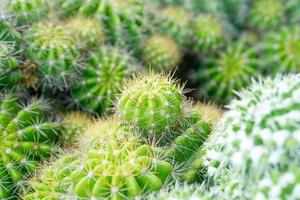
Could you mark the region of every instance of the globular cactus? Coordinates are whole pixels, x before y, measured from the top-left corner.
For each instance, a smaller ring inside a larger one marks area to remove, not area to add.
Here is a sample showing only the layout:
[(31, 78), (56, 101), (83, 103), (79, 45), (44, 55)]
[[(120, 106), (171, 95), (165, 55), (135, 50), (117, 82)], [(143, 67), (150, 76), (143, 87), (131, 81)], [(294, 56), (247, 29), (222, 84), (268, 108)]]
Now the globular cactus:
[(50, 9), (46, 0), (4, 0), (4, 3), (8, 5), (6, 5), (8, 12), (16, 18), (18, 24), (23, 25), (29, 24), (37, 21), (48, 15)]
[(220, 105), (219, 106), (213, 103), (207, 103), (197, 102), (194, 106), (193, 108), (200, 114), (201, 118), (204, 121), (211, 124), (213, 127), (217, 127), (216, 126), (223, 115), (224, 112)]
[(146, 65), (155, 70), (158, 71), (166, 70), (167, 71), (176, 68), (179, 63), (180, 63), (182, 56), (181, 50), (174, 40), (168, 37), (159, 35), (151, 35), (146, 41), (144, 45), (143, 54), (143, 59)]
[(299, 188), (300, 172), (299, 150), (300, 146), (299, 139), (299, 113), (300, 80), (299, 75), (279, 76), (274, 79), (269, 78), (254, 83), (250, 88), (239, 93), (239, 99), (232, 102), (229, 107), (230, 110), (224, 115), (217, 130), (204, 146), (206, 153), (202, 158), (207, 170), (207, 181), (215, 183), (223, 192), (222, 196), (226, 199), (271, 199), (294, 200), (299, 199)]
[[(57, 172), (55, 176), (60, 180), (60, 185), (69, 186), (57, 197), (62, 198), (89, 199), (134, 199), (141, 198), (141, 195), (147, 193), (158, 190), (171, 179), (172, 168), (171, 164), (163, 160), (162, 156), (155, 152), (152, 147), (146, 144), (141, 144), (138, 136), (126, 139), (127, 135), (123, 135), (123, 141), (113, 140), (108, 140), (110, 132), (105, 132), (105, 130), (98, 129), (98, 136), (102, 138), (106, 138), (106, 143), (89, 148), (71, 162), (67, 161), (65, 165), (60, 166), (59, 169), (53, 169)], [(40, 187), (36, 187), (35, 192), (36, 196), (42, 192), (45, 194), (44, 197), (51, 196), (54, 192), (49, 188), (42, 187), (40, 192)], [(116, 127), (121, 125), (115, 124), (109, 127)], [(41, 183), (45, 181), (41, 179)], [(46, 199), (44, 198), (36, 198), (39, 199)]]
[(51, 22), (44, 23), (40, 22), (40, 23), (34, 25), (24, 33), (24, 38), (26, 43), (25, 48), (26, 48), (25, 53), (28, 59), (36, 65), (37, 65), (36, 74), (39, 80), (39, 84), (42, 88), (46, 89), (57, 90), (63, 90), (69, 87), (77, 76), (80, 65), (80, 53), (75, 40), (71, 37), (70, 32), (66, 30), (63, 26), (55, 24)]
[(282, 1), (280, 0), (265, 0), (263, 1), (259, 0), (255, 0), (250, 10), (250, 15), (249, 17), (250, 25), (258, 30), (268, 30), (277, 28), (279, 25), (284, 23), (285, 19), (285, 7)]
[(91, 49), (99, 47), (104, 41), (104, 32), (103, 27), (100, 23), (95, 20), (91, 18), (85, 17), (75, 17), (68, 20), (66, 25), (68, 30), (72, 33), (71, 34), (76, 40), (81, 48), (90, 50)]
[(245, 45), (243, 41), (239, 41), (239, 42), (228, 47), (226, 51), (221, 53), (216, 60), (211, 59), (207, 62), (207, 66), (203, 68), (199, 69), (197, 76), (198, 76), (198, 80), (202, 83), (200, 87), (203, 92), (210, 95), (214, 97), (214, 99), (220, 102), (225, 102), (229, 100), (233, 97), (235, 91), (239, 90), (249, 84), (251, 80), (251, 76), (255, 76), (259, 69), (259, 62), (256, 53), (253, 49), (249, 48)]
[(116, 48), (112, 47), (102, 47), (99, 51), (91, 53), (91, 54), (87, 63), (87, 66), (80, 77), (79, 81), (72, 88), (72, 95), (76, 102), (80, 105), (82, 109), (89, 111), (87, 112), (95, 113), (95, 112), (100, 114), (109, 111), (110, 108), (112, 108), (113, 101), (116, 95), (120, 92), (123, 82), (129, 77), (130, 71), (134, 70), (134, 62), (127, 53), (121, 51)]
[(163, 9), (159, 15), (159, 21), (157, 25), (160, 27), (160, 32), (174, 39), (178, 45), (179, 44), (181, 46), (186, 47), (189, 45), (190, 41), (190, 34), (189, 27), (190, 17), (188, 13), (184, 8), (178, 7), (167, 7)]
[(263, 58), (265, 59), (266, 69), (267, 72), (271, 72), (271, 74), (275, 75), (278, 73), (300, 73), (300, 61), (299, 57), (300, 41), (300, 28), (296, 26), (291, 27), (286, 27), (282, 28), (279, 32), (273, 33), (269, 33), (265, 38), (263, 44)]
[(68, 146), (69, 145), (74, 145), (80, 135), (84, 133), (87, 128), (92, 124), (92, 118), (85, 113), (74, 111), (72, 112), (66, 113), (62, 116), (62, 120), (63, 119), (61, 124), (62, 126), (61, 130), (62, 134), (61, 139), (61, 143)]
[(177, 124), (181, 120), (183, 103), (185, 99), (182, 93), (182, 89), (178, 87), (178, 85), (168, 77), (161, 75), (151, 75), (149, 76), (142, 76), (128, 83), (123, 92), (120, 96), (117, 105), (117, 111), (125, 123), (133, 124), (148, 134), (153, 134), (159, 136), (172, 130)]
[(33, 100), (27, 104), (22, 104), (17, 101), (18, 97), (11, 94), (7, 94), (2, 97), (0, 103), (0, 128), (1, 138), (0, 147), (1, 151), (0, 160), (0, 199), (13, 199), (16, 197), (18, 190), (22, 187), (22, 183), (26, 177), (38, 167), (39, 162), (47, 157), (56, 150), (55, 149), (54, 145), (57, 140), (58, 132), (58, 124), (47, 120), (46, 112), (49, 109), (46, 102), (42, 100)]
[(205, 54), (211, 51), (216, 51), (217, 48), (221, 46), (224, 40), (225, 35), (224, 34), (223, 26), (220, 19), (211, 15), (207, 14), (205, 15), (200, 15), (193, 20), (192, 19), (191, 26), (192, 38), (192, 42), (194, 45), (195, 51), (196, 51), (202, 54)]

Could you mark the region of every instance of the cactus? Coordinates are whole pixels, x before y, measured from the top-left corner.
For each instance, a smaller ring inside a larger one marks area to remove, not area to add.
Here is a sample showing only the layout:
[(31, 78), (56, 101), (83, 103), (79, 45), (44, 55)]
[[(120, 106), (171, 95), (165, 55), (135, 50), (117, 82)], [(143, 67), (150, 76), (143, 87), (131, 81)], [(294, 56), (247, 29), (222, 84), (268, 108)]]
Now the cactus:
[(90, 50), (91, 49), (96, 48), (101, 45), (104, 41), (104, 31), (102, 25), (96, 21), (90, 18), (84, 17), (76, 17), (69, 19), (67, 22), (67, 29), (71, 31), (71, 33), (78, 43), (81, 48)]
[(285, 18), (285, 7), (281, 0), (265, 0), (263, 1), (259, 0), (255, 0), (251, 8), (249, 18), (251, 26), (259, 30), (265, 30), (274, 29), (284, 22)]
[(215, 104), (211, 103), (204, 103), (198, 102), (194, 105), (194, 109), (201, 115), (201, 117), (203, 120), (204, 121), (211, 124), (215, 128), (222, 116), (224, 111), (223, 111), (221, 107)]
[[(111, 131), (105, 132), (105, 130), (97, 129), (98, 137), (105, 138), (107, 142), (90, 148), (71, 162), (65, 162), (67, 165), (60, 166), (56, 174), (59, 180), (60, 185), (68, 186), (59, 197), (61, 199), (63, 194), (65, 198), (92, 199), (133, 199), (140, 198), (140, 195), (159, 190), (170, 178), (172, 167), (169, 163), (163, 160), (161, 156), (154, 151), (151, 146), (146, 144), (142, 145), (137, 136), (129, 139), (124, 134), (122, 142), (115, 140), (107, 140)], [(49, 188), (41, 187), (45, 197), (55, 193)], [(40, 194), (40, 187), (36, 187), (35, 194)], [(121, 125), (115, 124), (111, 124), (108, 126), (116, 128)], [(123, 133), (118, 131), (118, 138)], [(103, 123), (101, 120), (99, 123)]]
[(209, 60), (207, 63), (207, 67), (198, 71), (198, 78), (202, 83), (201, 88), (205, 92), (213, 96), (217, 101), (221, 101), (226, 102), (232, 98), (235, 90), (239, 90), (243, 87), (247, 86), (250, 82), (251, 76), (255, 76), (259, 66), (258, 60), (256, 54), (254, 50), (246, 46), (243, 41), (239, 41), (239, 42), (228, 47), (225, 52), (220, 53), (219, 57), (215, 60)]
[(148, 65), (152, 68), (157, 71), (167, 70), (168, 71), (177, 67), (177, 66), (180, 62), (182, 57), (181, 52), (178, 46), (175, 41), (170, 38), (163, 36), (157, 35), (153, 35), (147, 39), (144, 45), (143, 54), (143, 59), (146, 65)]
[(58, 124), (53, 122), (46, 121), (46, 111), (49, 109), (46, 102), (42, 100), (34, 100), (27, 104), (21, 104), (17, 101), (17, 97), (11, 94), (7, 94), (1, 98), (0, 109), (0, 123), (1, 143), (0, 170), (1, 168), (0, 177), (0, 199), (14, 199), (16, 193), (22, 186), (22, 182), (30, 172), (33, 172), (37, 167), (39, 162), (52, 153), (56, 149), (52, 147), (57, 138), (57, 134)]
[(169, 131), (177, 125), (181, 118), (182, 114), (182, 108), (184, 101), (184, 97), (181, 90), (174, 81), (169, 78), (162, 75), (151, 75), (149, 76), (142, 76), (128, 83), (119, 99), (117, 107), (118, 113), (125, 123), (133, 124), (138, 127), (144, 132), (160, 136), (160, 135)]
[(188, 24), (189, 26), (190, 17), (186, 10), (180, 7), (167, 7), (162, 10), (160, 15), (159, 17), (159, 21), (158, 26), (160, 27), (160, 31), (164, 34), (172, 38), (181, 46), (185, 47), (189, 45), (190, 41), (189, 35), (190, 37), (189, 29)]
[(203, 162), (207, 168), (207, 181), (212, 181), (224, 192), (223, 199), (249, 199), (253, 198), (262, 199), (287, 199), (294, 200), (299, 199), (298, 189), (300, 177), (299, 167), (300, 163), (298, 158), (299, 152), (299, 113), (300, 80), (299, 75), (279, 76), (274, 79), (269, 78), (254, 83), (250, 88), (239, 93), (240, 99), (232, 102), (229, 107), (230, 109), (223, 117), (217, 130), (208, 141), (205, 145), (206, 154), (202, 158)]
[(61, 138), (62, 140), (61, 144), (62, 143), (65, 145), (74, 145), (78, 137), (92, 124), (92, 120), (87, 114), (76, 111), (72, 111), (74, 112), (71, 112), (64, 114), (62, 118), (63, 118), (61, 132), (63, 133)]
[(26, 42), (25, 49), (26, 47), (25, 53), (28, 59), (29, 59), (38, 66), (37, 69), (37, 76), (39, 80), (39, 85), (41, 85), (43, 89), (62, 90), (67, 89), (77, 76), (77, 72), (80, 67), (80, 54), (75, 40), (71, 37), (69, 32), (65, 30), (63, 26), (49, 22), (47, 23), (39, 23), (34, 25), (28, 30), (24, 33), (24, 37)]
[(300, 65), (299, 53), (300, 43), (300, 28), (295, 26), (291, 27), (285, 27), (280, 30), (279, 33), (269, 33), (265, 38), (263, 43), (264, 59), (266, 59), (266, 67), (267, 67), (266, 71), (271, 73), (271, 74), (275, 75), (279, 72), (284, 73), (299, 73), (300, 69), (299, 65)]
[(97, 52), (91, 54), (89, 59), (87, 68), (83, 72), (78, 83), (75, 84), (72, 88), (72, 93), (73, 97), (78, 104), (85, 110), (92, 113), (96, 112), (100, 114), (108, 111), (112, 106), (115, 95), (119, 93), (121, 89), (124, 80), (129, 77), (129, 71), (134, 69), (133, 63), (127, 53), (121, 51), (116, 48), (108, 47), (104, 47)]
[(210, 51), (214, 51), (219, 47), (221, 46), (224, 39), (224, 33), (223, 26), (221, 22), (218, 18), (212, 16), (212, 15), (207, 14), (205, 15), (201, 15), (195, 18), (192, 22), (191, 28), (192, 34), (192, 38), (195, 50), (200, 53), (204, 54), (210, 52)]
[(46, 0), (5, 0), (3, 1), (7, 4), (7, 8), (12, 15), (16, 17), (17, 22), (22, 25), (24, 24), (28, 24), (36, 22), (42, 18), (47, 16), (49, 12), (49, 8), (50, 9)]

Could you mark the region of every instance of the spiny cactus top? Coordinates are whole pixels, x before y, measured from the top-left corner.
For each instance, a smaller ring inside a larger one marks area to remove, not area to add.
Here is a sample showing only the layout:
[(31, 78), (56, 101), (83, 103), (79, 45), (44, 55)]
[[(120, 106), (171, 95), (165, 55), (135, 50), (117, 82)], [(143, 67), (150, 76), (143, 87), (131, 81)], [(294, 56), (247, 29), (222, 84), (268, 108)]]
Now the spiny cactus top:
[(40, 23), (33, 25), (30, 29), (25, 32), (24, 37), (26, 44), (26, 54), (27, 58), (37, 65), (37, 76), (38, 76), (40, 85), (45, 88), (58, 89), (64, 89), (68, 87), (76, 76), (79, 65), (79, 61), (80, 57), (76, 43), (76, 41), (71, 37), (69, 32), (65, 30), (63, 26), (54, 24), (50, 22), (42, 23), (41, 21)]
[(18, 24), (26, 24), (35, 22), (46, 16), (47, 16), (48, 12), (49, 12), (49, 8), (48, 4), (46, 0), (4, 0), (4, 1), (7, 5), (7, 7), (9, 11), (12, 15), (16, 17)]
[(259, 0), (255, 0), (250, 11), (250, 21), (251, 25), (259, 30), (268, 30), (271, 28), (275, 28), (279, 25), (284, 22), (285, 16), (285, 7), (281, 0), (262, 0), (264, 1)]
[(138, 127), (146, 133), (160, 135), (165, 132), (169, 131), (176, 126), (181, 118), (182, 112), (182, 107), (184, 99), (181, 89), (168, 77), (161, 75), (152, 75), (148, 76), (142, 76), (128, 83), (120, 97), (118, 102), (117, 109), (121, 117), (125, 122), (136, 125)]
[(279, 32), (273, 33), (268, 34), (265, 39), (263, 47), (264, 52), (263, 57), (266, 60), (267, 68), (266, 70), (273, 73), (274, 75), (279, 72), (284, 73), (290, 73), (288, 72), (296, 73), (300, 73), (300, 56), (299, 52), (300, 48), (300, 29), (297, 25), (292, 27), (286, 27), (282, 28)]
[(195, 46), (195, 50), (198, 52), (202, 53), (206, 53), (212, 50), (216, 50), (216, 48), (220, 46), (223, 41), (224, 37), (224, 33), (222, 25), (220, 20), (210, 15), (200, 15), (192, 21), (191, 29), (192, 33), (193, 43)]
[(182, 58), (181, 52), (175, 41), (170, 38), (163, 36), (158, 35), (154, 35), (149, 38), (146, 41), (144, 45), (143, 54), (143, 58), (145, 63), (151, 68), (158, 71), (165, 70), (169, 70), (173, 68), (176, 68), (180, 61), (181, 61), (181, 56)]
[[(139, 144), (138, 138), (132, 138), (129, 140), (122, 140), (122, 142), (115, 140), (110, 140), (106, 143), (94, 149), (90, 148), (84, 155), (78, 155), (76, 159), (69, 159), (58, 169), (53, 169), (58, 173), (55, 173), (62, 185), (69, 186), (67, 187), (55, 188), (57, 191), (51, 191), (43, 184), (44, 180), (41, 180), (40, 187), (35, 187), (35, 194), (30, 195), (35, 196), (44, 195), (40, 198), (35, 199), (43, 199), (42, 197), (61, 194), (57, 197), (64, 198), (93, 199), (135, 199), (140, 198), (142, 194), (158, 190), (169, 180), (172, 170), (172, 166), (167, 162), (163, 160), (161, 156), (153, 150), (151, 146)], [(100, 129), (97, 134), (102, 134), (106, 137), (111, 137)], [(123, 135), (125, 139), (127, 135)]]
[(37, 168), (39, 161), (44, 159), (52, 153), (54, 149), (52, 145), (54, 144), (57, 139), (57, 134), (58, 124), (46, 121), (47, 104), (42, 100), (34, 100), (24, 105), (19, 103), (16, 96), (8, 94), (1, 98), (0, 103), (0, 148), (1, 152), (0, 159), (0, 199), (9, 199), (13, 197), (21, 186), (24, 179), (28, 174)]
[(241, 41), (236, 44), (230, 45), (225, 52), (222, 52), (216, 60), (210, 59), (207, 64), (207, 67), (201, 68), (198, 72), (198, 79), (203, 82), (200, 86), (203, 91), (214, 96), (215, 99), (219, 101), (227, 101), (232, 98), (235, 90), (239, 90), (244, 87), (248, 85), (252, 76), (257, 75), (255, 74), (258, 70), (259, 64), (255, 51), (253, 49), (249, 48)]
[(98, 51), (91, 54), (87, 64), (87, 68), (85, 69), (80, 77), (79, 82), (72, 87), (72, 91), (73, 97), (78, 104), (85, 110), (89, 112), (94, 112), (101, 114), (108, 111), (112, 107), (112, 103), (116, 94), (120, 92), (122, 84), (129, 75), (129, 72), (134, 69), (133, 63), (128, 54), (117, 49), (112, 47), (103, 47)]
[(93, 19), (85, 17), (75, 17), (70, 19), (67, 23), (67, 29), (71, 31), (71, 33), (75, 38), (81, 48), (87, 49), (96, 48), (100, 46), (104, 41), (104, 31), (102, 25), (98, 22)]
[(230, 110), (224, 116), (218, 130), (210, 139), (205, 146), (207, 154), (203, 159), (207, 167), (208, 177), (213, 177), (216, 182), (224, 192), (224, 199), (260, 199), (293, 200), (299, 199), (300, 169), (299, 151), (300, 147), (299, 137), (300, 113), (300, 105), (299, 101), (300, 93), (300, 78), (298, 74), (263, 80), (253, 84), (250, 89), (244, 91), (239, 94), (240, 100), (233, 101), (229, 106)]

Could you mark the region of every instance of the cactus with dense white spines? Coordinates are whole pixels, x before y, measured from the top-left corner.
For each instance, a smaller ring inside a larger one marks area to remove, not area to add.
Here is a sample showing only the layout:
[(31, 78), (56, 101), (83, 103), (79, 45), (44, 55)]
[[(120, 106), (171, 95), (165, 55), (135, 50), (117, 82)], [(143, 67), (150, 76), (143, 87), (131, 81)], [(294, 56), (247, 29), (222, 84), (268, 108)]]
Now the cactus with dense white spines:
[(239, 99), (232, 102), (229, 107), (230, 109), (223, 117), (217, 130), (208, 141), (205, 145), (204, 149), (206, 153), (201, 159), (207, 170), (207, 182), (213, 182), (224, 192), (223, 197), (237, 199), (250, 199), (254, 197), (260, 199), (284, 199), (294, 200), (299, 199), (299, 186), (300, 182), (299, 159), (299, 115), (300, 80), (299, 75), (280, 76), (274, 79), (267, 78), (267, 79), (254, 83), (250, 88), (239, 93)]
[(182, 89), (178, 87), (176, 83), (169, 78), (162, 75), (151, 75), (149, 76), (141, 76), (128, 83), (119, 98), (117, 105), (117, 110), (120, 116), (124, 121), (126, 123), (132, 124), (136, 126), (146, 133), (153, 134), (158, 136), (173, 129), (181, 119), (183, 111), (182, 110), (183, 104), (185, 99), (182, 93)]
[(77, 76), (79, 70), (81, 66), (81, 58), (79, 50), (75, 39), (71, 36), (69, 31), (65, 29), (62, 25), (57, 25), (51, 22), (44, 23), (40, 22), (40, 23), (34, 25), (24, 33), (25, 47), (26, 48), (25, 53), (28, 59), (36, 65), (37, 65), (36, 74), (37, 78), (39, 79), (38, 83), (41, 87), (45, 89), (57, 90), (63, 90), (68, 88), (72, 83)]
[(123, 82), (129, 77), (129, 72), (134, 70), (135, 66), (134, 62), (126, 52), (123, 52), (114, 47), (102, 47), (99, 51), (91, 53), (88, 60), (86, 69), (83, 72), (79, 79), (79, 82), (77, 83), (71, 88), (72, 92), (72, 96), (82, 109), (92, 113), (97, 113), (101, 114), (109, 111), (112, 107), (113, 101), (115, 97), (120, 91), (122, 87)]
[(143, 59), (146, 65), (157, 71), (167, 70), (166, 71), (176, 68), (179, 63), (180, 63), (182, 56), (181, 50), (174, 40), (168, 37), (159, 35), (153, 35), (147, 39), (144, 45), (143, 54)]
[[(130, 138), (123, 131), (123, 126), (116, 123), (103, 125), (101, 120), (100, 125), (96, 125), (97, 128), (102, 127), (102, 129), (98, 129), (92, 128), (94, 132), (92, 138), (97, 139), (101, 144), (94, 145), (96, 141), (92, 141), (91, 147), (87, 149), (73, 159), (69, 159), (57, 168), (51, 170), (57, 173), (52, 173), (55, 179), (51, 178), (50, 181), (54, 180), (54, 184), (48, 185), (63, 185), (67, 187), (61, 187), (61, 191), (56, 193), (60, 188), (54, 187), (45, 187), (43, 177), (38, 179), (38, 182), (30, 183), (35, 190), (33, 194), (28, 194), (28, 199), (33, 196), (41, 196), (36, 199), (44, 199), (54, 194), (56, 198), (100, 199), (132, 199), (141, 198), (141, 195), (158, 190), (171, 179), (172, 165), (167, 162), (147, 144), (141, 144), (137, 135), (130, 133)], [(107, 139), (112, 136), (115, 139)], [(34, 188), (35, 185), (42, 186)], [(100, 141), (101, 137), (105, 142)], [(118, 129), (122, 131), (113, 131)], [(122, 137), (121, 141), (117, 139)], [(118, 133), (113, 135), (110, 133)]]
[(300, 73), (300, 61), (299, 57), (300, 41), (300, 28), (296, 26), (291, 27), (286, 27), (282, 28), (279, 32), (274, 33), (274, 32), (267, 34), (263, 42), (263, 56), (265, 60), (266, 67), (266, 71), (274, 75), (278, 73)]
[(1, 151), (0, 162), (0, 199), (13, 199), (22, 185), (22, 183), (28, 174), (34, 171), (37, 167), (40, 161), (44, 159), (55, 151), (54, 145), (57, 140), (58, 134), (58, 123), (47, 121), (46, 114), (48, 107), (46, 102), (42, 100), (34, 100), (26, 104), (19, 103), (16, 96), (8, 94), (1, 98), (0, 103), (0, 128), (1, 138), (0, 147)]

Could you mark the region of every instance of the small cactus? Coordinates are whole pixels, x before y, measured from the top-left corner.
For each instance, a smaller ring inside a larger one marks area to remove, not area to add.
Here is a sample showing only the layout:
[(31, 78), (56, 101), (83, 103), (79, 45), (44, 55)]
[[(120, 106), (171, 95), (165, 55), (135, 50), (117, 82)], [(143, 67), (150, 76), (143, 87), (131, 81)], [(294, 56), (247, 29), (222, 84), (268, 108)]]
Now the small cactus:
[(5, 0), (3, 1), (7, 4), (7, 8), (12, 15), (16, 17), (17, 23), (21, 25), (33, 23), (38, 21), (42, 18), (48, 15), (50, 9), (46, 0)]
[(0, 189), (0, 199), (13, 199), (17, 191), (22, 187), (22, 183), (28, 174), (36, 169), (40, 161), (51, 154), (54, 150), (53, 145), (57, 139), (58, 124), (53, 122), (46, 121), (46, 112), (48, 108), (47, 103), (42, 100), (34, 100), (25, 105), (19, 103), (16, 96), (8, 94), (1, 98), (0, 105), (0, 126), (1, 140), (0, 144), (1, 148), (0, 165), (0, 180), (1, 184)]
[(249, 84), (251, 79), (251, 76), (255, 76), (257, 71), (259, 70), (259, 63), (258, 59), (254, 50), (246, 46), (242, 40), (236, 44), (229, 46), (225, 52), (220, 53), (219, 57), (215, 60), (209, 60), (206, 67), (198, 71), (198, 79), (202, 82), (201, 89), (205, 92), (213, 96), (216, 100), (225, 102), (229, 100), (233, 97), (235, 91), (239, 90)]
[(290, 75), (288, 76), (279, 76), (274, 79), (267, 78), (267, 79), (254, 83), (250, 88), (239, 93), (240, 99), (232, 102), (229, 107), (230, 109), (224, 116), (217, 130), (204, 146), (206, 153), (202, 160), (207, 169), (207, 181), (213, 181), (224, 192), (223, 199), (249, 199), (253, 198), (260, 199), (271, 199), (294, 200), (299, 199), (299, 186), (300, 174), (299, 167), (300, 163), (298, 158), (299, 148), (299, 109), (300, 83), (299, 75)]
[(270, 72), (275, 76), (278, 72), (283, 73), (300, 73), (300, 60), (299, 56), (300, 42), (300, 28), (296, 26), (292, 27), (286, 27), (282, 28), (279, 32), (273, 33), (269, 33), (266, 37), (263, 44), (263, 56), (266, 61), (267, 68), (266, 71)]
[[(68, 186), (58, 198), (100, 199), (133, 199), (140, 198), (142, 194), (159, 190), (170, 178), (172, 167), (169, 163), (163, 160), (161, 156), (154, 151), (151, 146), (144, 144), (140, 144), (138, 137), (132, 138), (121, 142), (115, 140), (107, 140), (107, 142), (94, 148), (90, 148), (71, 162), (67, 161), (65, 165), (59, 166), (59, 169), (53, 169), (57, 172), (55, 176), (58, 176), (60, 185)], [(104, 130), (98, 129), (98, 135), (103, 138), (111, 136)], [(47, 196), (54, 194), (54, 191), (49, 191), (50, 188), (41, 187), (42, 191)], [(40, 194), (40, 187), (36, 187), (35, 194)], [(117, 123), (111, 126), (118, 127)], [(126, 134), (122, 136), (126, 139)], [(39, 181), (44, 182), (44, 180)]]
[(69, 32), (65, 30), (63, 26), (55, 24), (51, 22), (45, 23), (40, 22), (40, 23), (34, 25), (28, 30), (24, 34), (24, 36), (26, 43), (25, 47), (26, 49), (25, 53), (28, 59), (29, 59), (38, 66), (37, 69), (37, 76), (39, 79), (39, 84), (44, 88), (52, 89), (53, 90), (57, 89), (62, 90), (68, 88), (73, 81), (77, 76), (77, 71), (80, 67), (80, 54), (75, 40), (71, 37)]
[(143, 54), (143, 59), (146, 65), (150, 66), (152, 68), (157, 71), (168, 70), (166, 71), (176, 68), (179, 63), (180, 63), (182, 55), (180, 50), (178, 46), (174, 40), (168, 37), (157, 35), (153, 35), (147, 39), (144, 45)]
[(224, 33), (223, 26), (221, 22), (218, 18), (212, 16), (212, 15), (207, 14), (205, 15), (201, 15), (195, 18), (191, 23), (192, 38), (194, 46), (195, 46), (195, 50), (200, 53), (203, 54), (207, 53), (211, 51), (215, 51), (216, 49), (222, 45), (224, 38)]
[(115, 97), (121, 90), (122, 84), (129, 75), (129, 71), (134, 69), (133, 63), (130, 58), (127, 54), (115, 48), (111, 47), (102, 47), (99, 51), (91, 53), (86, 68), (83, 72), (78, 83), (77, 83), (71, 88), (73, 97), (78, 104), (85, 110), (92, 113), (98, 113), (100, 114), (108, 111), (112, 107), (113, 101)]
[(249, 15), (250, 24), (255, 28), (259, 30), (265, 30), (274, 29), (284, 22), (285, 18), (285, 7), (281, 0), (262, 0), (264, 1), (259, 0), (255, 0), (250, 11), (250, 17)]
[(139, 128), (146, 133), (154, 134), (158, 136), (169, 131), (177, 125), (182, 115), (182, 108), (184, 101), (184, 97), (180, 88), (176, 84), (176, 83), (169, 78), (162, 75), (151, 75), (149, 76), (142, 76), (128, 83), (123, 92), (120, 96), (117, 107), (118, 112), (122, 119), (127, 123), (136, 125)]
[(66, 25), (68, 30), (69, 30), (76, 40), (81, 48), (86, 49), (91, 49), (96, 48), (101, 45), (104, 41), (104, 31), (102, 25), (98, 22), (93, 19), (85, 17), (75, 17), (68, 20)]

